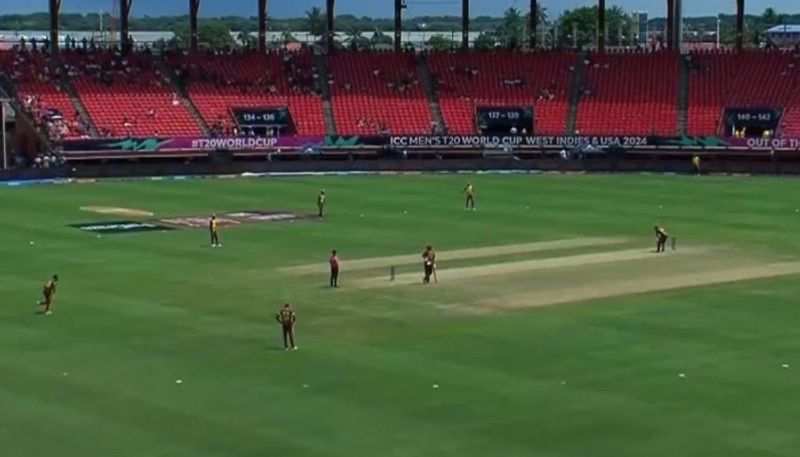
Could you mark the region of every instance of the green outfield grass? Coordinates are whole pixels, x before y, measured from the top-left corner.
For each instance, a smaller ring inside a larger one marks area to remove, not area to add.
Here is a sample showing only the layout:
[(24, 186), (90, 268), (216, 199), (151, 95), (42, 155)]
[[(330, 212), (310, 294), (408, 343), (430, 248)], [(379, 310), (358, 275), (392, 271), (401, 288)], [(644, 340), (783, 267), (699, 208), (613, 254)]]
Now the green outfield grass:
[[(774, 178), (560, 175), (516, 176), (414, 176), (397, 176), (109, 182), (0, 189), (0, 457), (378, 456), (667, 457), (796, 456), (800, 445), (800, 301), (799, 263), (800, 181)], [(259, 209), (314, 213), (316, 193), (323, 187), (328, 193), (328, 218), (245, 225), (221, 230), (223, 248), (210, 249), (205, 228), (96, 236), (68, 225), (143, 218), (88, 213), (86, 206), (122, 207), (155, 213), (153, 219)], [(440, 250), (439, 285), (421, 286), (421, 265), (382, 257), (420, 254), (427, 243)], [(286, 299), (298, 310), (298, 352), (284, 352), (274, 314)], [(43, 282), (54, 272), (61, 276), (53, 315), (35, 314)], [(678, 238), (678, 250), (656, 257), (651, 227), (657, 221)], [(328, 289), (325, 261), (334, 247), (344, 260), (340, 290)], [(468, 178), (478, 187), (478, 212), (464, 212), (461, 191)], [(520, 243), (527, 247), (472, 252), (447, 258), (446, 252)], [(606, 241), (537, 246), (530, 243), (588, 238)], [(397, 263), (398, 279), (389, 284), (389, 266)], [(356, 271), (347, 271), (353, 259), (366, 259)]]

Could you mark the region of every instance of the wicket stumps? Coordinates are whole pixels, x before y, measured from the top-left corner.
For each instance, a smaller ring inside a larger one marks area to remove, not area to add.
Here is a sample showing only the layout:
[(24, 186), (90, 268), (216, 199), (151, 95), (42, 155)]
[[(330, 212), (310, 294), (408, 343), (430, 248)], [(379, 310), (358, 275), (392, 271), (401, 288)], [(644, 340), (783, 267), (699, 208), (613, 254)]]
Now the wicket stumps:
[(672, 237), (671, 240), (671, 250), (674, 251), (676, 250), (677, 240), (675, 237)]
[(390, 266), (390, 281), (394, 281), (395, 279), (395, 266)]

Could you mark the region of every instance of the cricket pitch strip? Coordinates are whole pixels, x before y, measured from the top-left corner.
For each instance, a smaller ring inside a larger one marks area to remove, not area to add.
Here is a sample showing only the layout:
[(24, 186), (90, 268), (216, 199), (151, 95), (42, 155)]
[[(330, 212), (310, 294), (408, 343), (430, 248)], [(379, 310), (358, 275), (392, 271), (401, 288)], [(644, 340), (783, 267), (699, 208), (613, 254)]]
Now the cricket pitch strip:
[[(442, 259), (455, 260), (475, 259), (512, 254), (521, 254), (565, 249), (604, 246), (624, 243), (626, 238), (594, 237), (586, 237), (519, 244), (503, 245), (445, 251), (437, 251), (437, 256)], [(347, 260), (343, 264), (343, 269), (349, 272), (394, 266), (413, 265), (421, 262), (420, 254), (403, 255)], [(323, 262), (318, 263), (280, 268), (279, 272), (295, 275), (320, 274), (327, 273), (327, 265)]]
[(652, 277), (643, 277), (596, 284), (577, 285), (572, 287), (503, 296), (496, 299), (485, 299), (478, 302), (478, 306), (485, 309), (496, 310), (537, 307), (607, 298), (704, 286), (800, 274), (800, 262), (787, 262), (727, 269), (697, 273), (675, 274)]
[[(722, 247), (690, 246), (659, 255), (645, 247), (632, 248), (631, 242), (620, 238), (576, 238), (563, 240), (438, 252), (437, 257), (443, 267), (437, 269), (438, 284), (422, 285), (421, 257), (414, 255), (363, 259), (347, 262), (345, 272), (352, 273), (347, 284), (354, 290), (373, 290), (403, 287), (404, 294), (424, 293), (427, 298), (441, 289), (440, 299), (446, 299), (442, 311), (463, 314), (482, 314), (688, 288), (699, 287), (800, 274), (800, 259), (789, 258), (759, 257)], [(421, 266), (418, 272), (397, 274), (392, 281), (387, 274), (366, 270), (395, 265), (417, 264)], [(545, 251), (544, 258), (497, 262), (497, 256), (506, 253), (521, 254)], [(324, 265), (290, 267), (283, 270), (295, 274), (324, 273)], [(566, 252), (545, 252), (591, 246), (596, 252), (578, 254)], [(473, 260), (466, 266), (447, 267), (447, 262), (456, 259)]]
[[(437, 271), (438, 280), (449, 282), (469, 280), (482, 277), (524, 272), (610, 263), (652, 258), (656, 256), (650, 249), (634, 249), (557, 257), (512, 262), (496, 263), (470, 267), (443, 269)], [(387, 281), (386, 277), (371, 278), (354, 281), (355, 286), (361, 288), (376, 288), (415, 284), (420, 282), (420, 273), (407, 273), (396, 276), (395, 281)], [(692, 254), (699, 254), (705, 252), (705, 248), (689, 248), (681, 251), (681, 255)], [(669, 256), (660, 256), (664, 259)]]

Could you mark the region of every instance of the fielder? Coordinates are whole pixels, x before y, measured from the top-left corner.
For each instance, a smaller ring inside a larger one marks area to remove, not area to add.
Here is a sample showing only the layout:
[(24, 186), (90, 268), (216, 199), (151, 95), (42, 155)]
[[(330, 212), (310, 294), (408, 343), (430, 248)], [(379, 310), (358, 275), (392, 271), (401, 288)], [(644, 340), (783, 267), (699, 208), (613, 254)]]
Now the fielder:
[(209, 228), (211, 240), (211, 247), (222, 247), (219, 241), (218, 226), (218, 222), (216, 216), (212, 215), (209, 221)]
[(424, 273), (423, 284), (430, 284), (430, 279), (432, 275), (435, 277), (435, 272), (436, 264), (435, 262), (436, 256), (432, 246), (428, 245), (422, 255), (423, 259)]
[(476, 211), (475, 204), (475, 199), (476, 193), (474, 185), (472, 183), (468, 182), (464, 190), (465, 195), (466, 197), (465, 210), (471, 210)]
[(337, 250), (333, 250), (329, 259), (330, 271), (330, 288), (338, 288), (338, 283), (340, 263), (338, 255)]
[(325, 196), (325, 191), (324, 189), (320, 191), (320, 192), (317, 199), (318, 215), (319, 218), (323, 218), (324, 214), (326, 195)]
[(283, 338), (285, 350), (289, 350), (290, 346), (294, 351), (299, 348), (295, 345), (294, 336), (294, 326), (296, 322), (296, 315), (289, 303), (286, 303), (276, 316), (276, 320), (281, 324), (283, 333)]
[(47, 281), (43, 287), (43, 300), (37, 302), (37, 306), (45, 308), (41, 312), (46, 315), (50, 315), (52, 312), (51, 308), (53, 300), (56, 291), (56, 287), (58, 280), (58, 275), (53, 275), (51, 279)]

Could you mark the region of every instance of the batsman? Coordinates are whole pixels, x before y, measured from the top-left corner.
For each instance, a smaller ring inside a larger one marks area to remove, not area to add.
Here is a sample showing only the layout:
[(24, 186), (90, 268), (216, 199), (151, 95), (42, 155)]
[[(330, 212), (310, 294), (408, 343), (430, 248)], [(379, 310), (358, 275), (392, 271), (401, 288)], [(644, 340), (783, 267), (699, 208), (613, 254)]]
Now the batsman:
[(655, 225), (654, 228), (657, 241), (656, 252), (658, 253), (665, 252), (666, 248), (666, 244), (669, 236), (666, 230), (658, 225)]
[(436, 280), (435, 275), (436, 262), (435, 264), (436, 255), (432, 247), (433, 246), (428, 245), (422, 255), (423, 259), (424, 272), (423, 283), (429, 285), (432, 274)]

